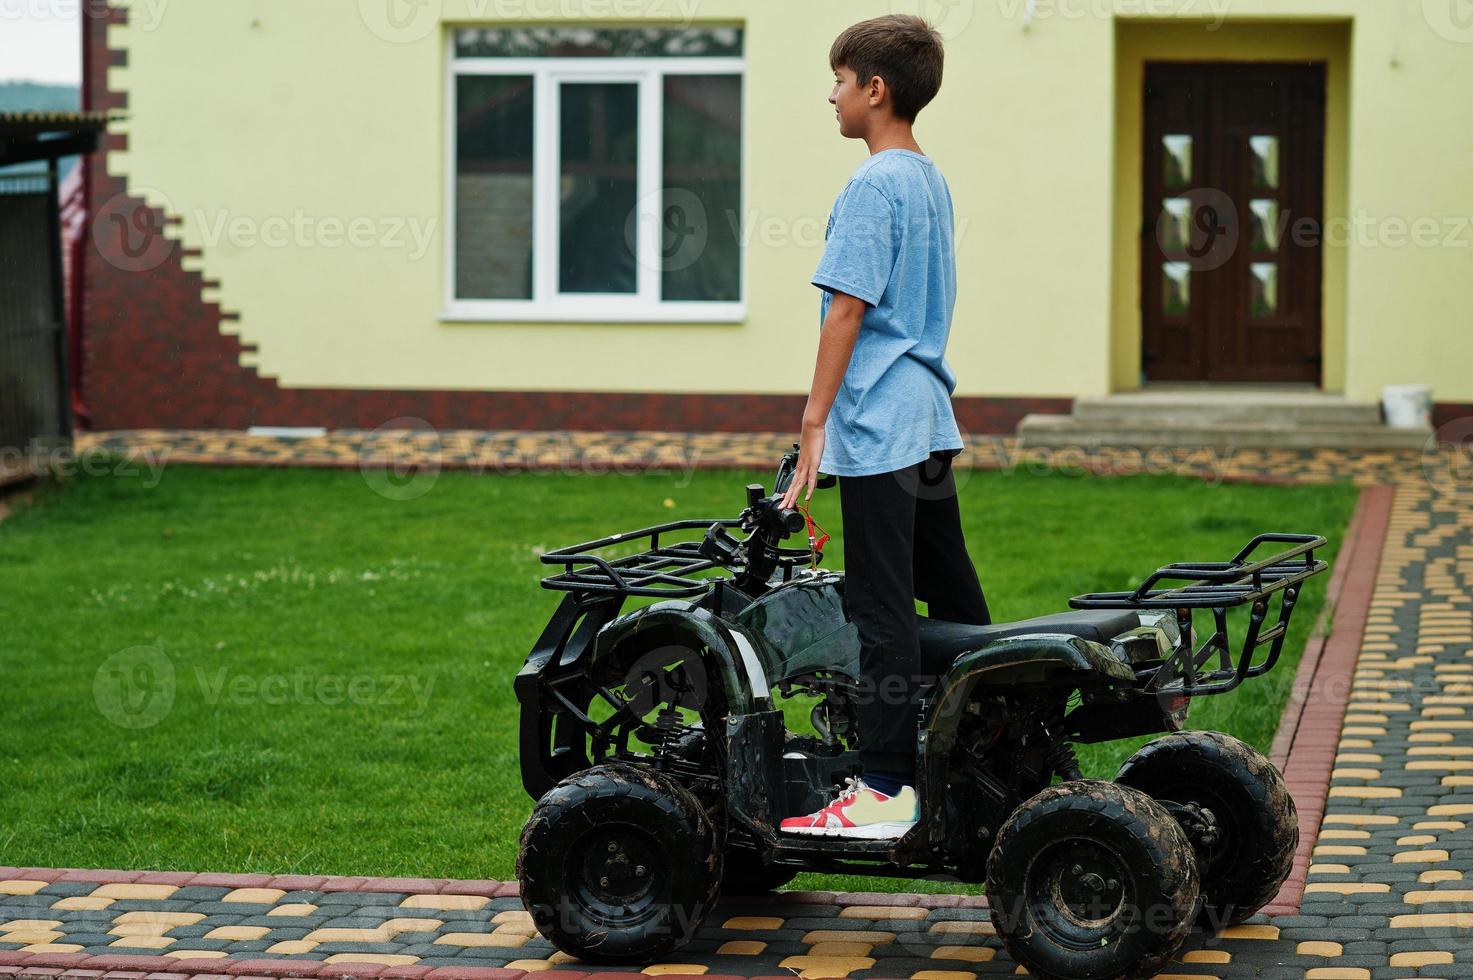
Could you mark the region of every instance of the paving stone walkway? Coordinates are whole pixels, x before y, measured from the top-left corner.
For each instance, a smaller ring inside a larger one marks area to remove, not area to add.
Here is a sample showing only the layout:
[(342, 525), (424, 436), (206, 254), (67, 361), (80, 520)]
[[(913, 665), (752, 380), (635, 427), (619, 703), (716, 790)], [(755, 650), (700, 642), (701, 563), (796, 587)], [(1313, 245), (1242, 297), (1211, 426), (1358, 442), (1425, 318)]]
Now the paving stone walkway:
[[(1350, 478), (1368, 487), (1338, 565), (1331, 634), (1308, 650), (1274, 754), (1299, 802), (1303, 852), (1294, 876), (1266, 913), (1218, 935), (1196, 933), (1166, 976), (1380, 980), (1473, 976), (1473, 714), (1473, 499), (1463, 458), (1449, 451), (1409, 454), (1244, 453), (1208, 473), (1175, 456), (1175, 470), (1232, 479), (1313, 481)], [(538, 937), (511, 883), (0, 868), (0, 974), (83, 980), (182, 980), (193, 977), (374, 977), (441, 980), (510, 980), (527, 972), (558, 980), (635, 971), (582, 965)], [(722, 977), (872, 977), (949, 980), (1022, 972), (999, 946), (983, 899), (955, 896), (789, 892), (722, 900), (700, 937), (670, 962), (643, 968), (646, 974)], [(214, 462), (322, 463), (294, 440), (259, 454), (226, 441), (197, 447)], [(725, 465), (769, 466), (786, 441), (761, 436), (714, 440)], [(132, 442), (109, 433), (86, 444), (120, 450), (167, 446), (189, 459), (179, 434)], [(362, 442), (326, 439), (340, 465), (356, 465)], [(566, 434), (505, 435), (504, 439), (586, 446)], [(1117, 468), (1122, 457), (1097, 451), (1081, 456)], [(668, 443), (685, 452), (702, 437), (676, 437)], [(1016, 454), (1016, 447), (999, 441), (997, 452)]]

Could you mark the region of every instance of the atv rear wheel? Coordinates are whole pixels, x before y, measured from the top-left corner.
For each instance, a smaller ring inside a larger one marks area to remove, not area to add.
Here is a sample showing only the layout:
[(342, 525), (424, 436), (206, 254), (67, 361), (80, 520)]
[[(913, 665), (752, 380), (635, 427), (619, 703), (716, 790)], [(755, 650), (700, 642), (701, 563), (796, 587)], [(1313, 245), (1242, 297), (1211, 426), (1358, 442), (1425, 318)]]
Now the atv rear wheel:
[(560, 949), (589, 963), (649, 963), (684, 945), (694, 935), (715, 902), (721, 879), (722, 853), (716, 829), (696, 798), (671, 778), (642, 766), (610, 762), (581, 772), (562, 781), (539, 800), (521, 836), (517, 865), (522, 900), (539, 932)]
[(1299, 839), (1296, 808), (1279, 771), (1267, 758), (1242, 741), (1223, 733), (1195, 731), (1172, 734), (1145, 745), (1122, 766), (1115, 781), (1141, 791), (1168, 806), (1194, 805), (1211, 813), (1217, 840), (1204, 845), (1195, 840), (1204, 899), (1204, 925), (1215, 930), (1246, 920), (1274, 897), (1291, 870)]
[(1084, 780), (1054, 784), (1021, 805), (1003, 826), (988, 860), (987, 890), (992, 921), (1007, 950), (1036, 978), (1132, 978), (1152, 976), (1174, 956), (1188, 935), (1197, 910), (1198, 890), (1195, 856), (1180, 826), (1165, 809), (1142, 793), (1106, 781)]

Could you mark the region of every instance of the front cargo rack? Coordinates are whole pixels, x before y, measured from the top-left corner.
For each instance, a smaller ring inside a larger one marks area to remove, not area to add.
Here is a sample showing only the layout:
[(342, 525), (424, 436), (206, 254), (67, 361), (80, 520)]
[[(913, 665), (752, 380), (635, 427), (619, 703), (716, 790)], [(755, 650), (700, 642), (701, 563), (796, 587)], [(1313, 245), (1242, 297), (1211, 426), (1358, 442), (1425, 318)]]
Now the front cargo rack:
[[(1072, 609), (1175, 610), (1179, 634), (1175, 650), (1162, 661), (1137, 664), (1138, 675), (1148, 675), (1146, 690), (1191, 696), (1226, 693), (1246, 679), (1262, 675), (1274, 667), (1279, 657), (1303, 582), (1327, 570), (1328, 563), (1314, 554), (1328, 544), (1322, 535), (1267, 533), (1258, 535), (1227, 562), (1178, 562), (1161, 567), (1133, 591), (1090, 593), (1070, 599)], [(1248, 605), (1248, 624), (1234, 663), (1227, 610)], [(1212, 610), (1214, 633), (1194, 651), (1193, 613), (1200, 609)], [(1264, 629), (1272, 599), (1279, 596), (1278, 621)], [(1288, 545), (1265, 558), (1251, 558), (1266, 544)], [(1267, 655), (1255, 663), (1254, 654), (1265, 644), (1269, 644)], [(1215, 654), (1219, 659), (1216, 668), (1202, 670)]]
[[(716, 525), (726, 528), (741, 527), (741, 519), (688, 519), (670, 522), (561, 548), (541, 555), (541, 563), (564, 566), (564, 571), (541, 579), (542, 586), (548, 589), (582, 593), (677, 598), (701, 594), (712, 584), (709, 578), (696, 577), (700, 573), (724, 566), (719, 562), (700, 553), (701, 540), (683, 540), (661, 544), (661, 536), (694, 529), (705, 531)], [(632, 542), (642, 542), (642, 548), (633, 554), (611, 557), (595, 553), (628, 546)]]

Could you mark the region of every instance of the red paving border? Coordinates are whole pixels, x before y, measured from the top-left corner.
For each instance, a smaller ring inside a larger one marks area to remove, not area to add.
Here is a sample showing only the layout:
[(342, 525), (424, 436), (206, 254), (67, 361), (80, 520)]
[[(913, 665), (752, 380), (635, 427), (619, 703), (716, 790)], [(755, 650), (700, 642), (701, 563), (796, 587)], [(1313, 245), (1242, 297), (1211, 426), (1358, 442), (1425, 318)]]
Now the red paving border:
[(1383, 485), (1363, 489), (1338, 557), (1324, 607), (1331, 612), (1328, 635), (1315, 638), (1307, 647), (1295, 679), (1289, 703), (1270, 756), (1283, 772), (1298, 811), (1300, 838), (1293, 869), (1277, 897), (1262, 910), (1269, 915), (1297, 914), (1301, 906), (1308, 869), (1324, 812), (1342, 726), (1395, 496), (1395, 487)]

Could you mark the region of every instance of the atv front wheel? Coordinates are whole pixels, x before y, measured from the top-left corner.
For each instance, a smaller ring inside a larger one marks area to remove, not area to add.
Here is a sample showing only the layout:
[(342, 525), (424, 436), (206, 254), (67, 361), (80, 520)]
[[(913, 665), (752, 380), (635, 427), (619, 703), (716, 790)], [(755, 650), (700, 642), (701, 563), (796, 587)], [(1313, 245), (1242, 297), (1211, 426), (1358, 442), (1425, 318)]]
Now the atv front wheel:
[(1204, 925), (1214, 930), (1246, 920), (1274, 897), (1290, 872), (1299, 840), (1297, 810), (1280, 773), (1267, 758), (1242, 741), (1223, 733), (1195, 731), (1170, 734), (1143, 747), (1122, 766), (1115, 780), (1145, 793), (1170, 808), (1190, 805), (1210, 813), (1214, 825), (1208, 842), (1195, 841), (1204, 899)]
[(605, 763), (566, 778), (540, 799), (522, 833), (516, 867), (522, 900), (539, 932), (562, 950), (588, 963), (650, 963), (684, 945), (696, 932), (715, 902), (721, 879), (721, 848), (715, 826), (692, 794), (667, 776), (639, 765)]
[(1198, 905), (1198, 884), (1194, 853), (1180, 826), (1165, 809), (1142, 793), (1104, 781), (1080, 780), (1054, 784), (1022, 804), (1002, 827), (988, 861), (987, 891), (992, 922), (1010, 954), (1035, 977), (1050, 980), (1069, 978), (1139, 978), (1153, 976), (1173, 957), (1188, 936)]

